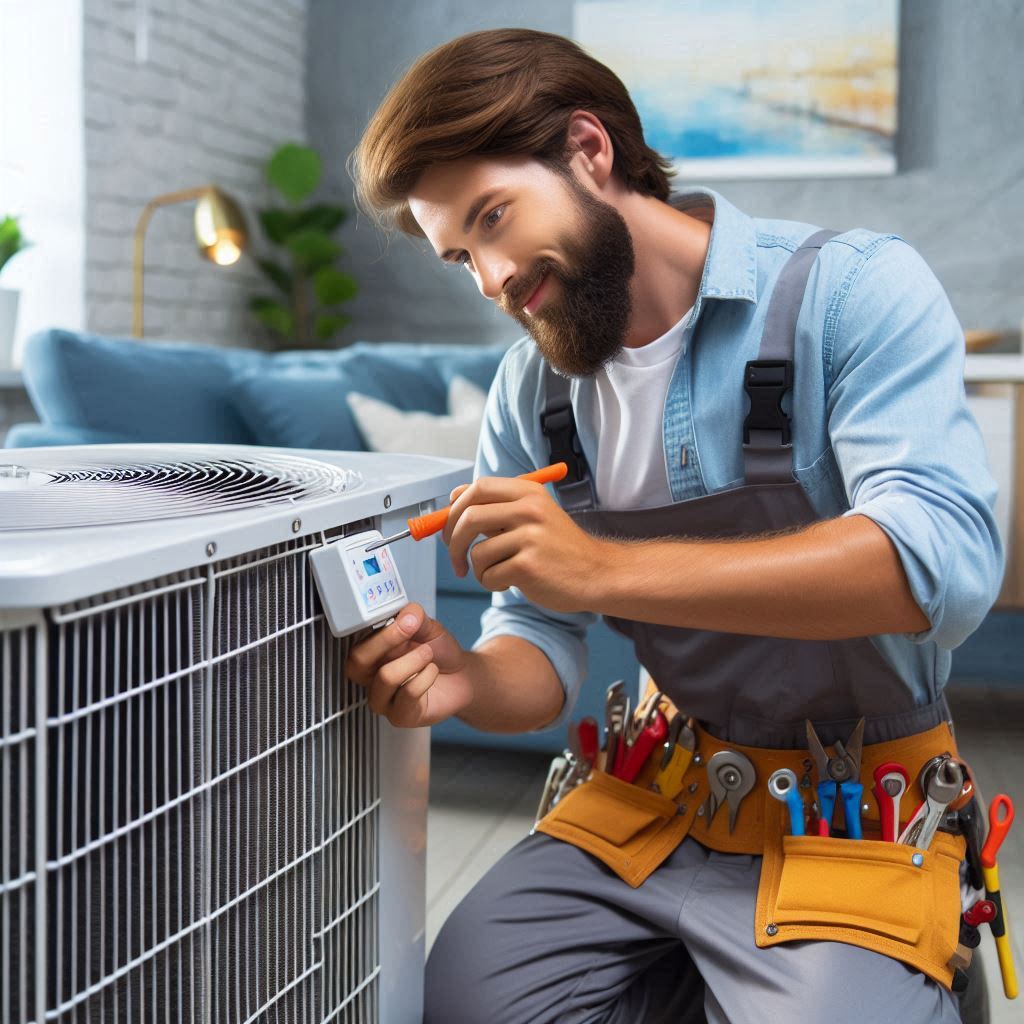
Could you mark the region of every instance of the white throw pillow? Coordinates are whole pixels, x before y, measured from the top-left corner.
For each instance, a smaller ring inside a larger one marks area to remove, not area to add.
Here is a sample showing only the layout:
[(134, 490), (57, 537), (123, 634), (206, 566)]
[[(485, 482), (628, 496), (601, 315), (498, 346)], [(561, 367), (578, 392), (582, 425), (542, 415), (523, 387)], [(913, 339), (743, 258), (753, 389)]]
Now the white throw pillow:
[(371, 451), (442, 456), (474, 461), (487, 397), (485, 392), (464, 377), (454, 376), (449, 386), (447, 415), (436, 415), (422, 411), (404, 411), (378, 399), (356, 392), (347, 394), (348, 405)]

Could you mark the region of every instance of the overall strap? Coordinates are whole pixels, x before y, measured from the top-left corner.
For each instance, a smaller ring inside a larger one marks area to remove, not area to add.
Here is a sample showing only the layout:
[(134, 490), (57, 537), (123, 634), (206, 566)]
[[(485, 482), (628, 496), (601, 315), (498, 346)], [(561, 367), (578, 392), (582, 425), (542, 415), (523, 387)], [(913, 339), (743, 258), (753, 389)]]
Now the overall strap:
[(547, 441), (550, 455), (549, 463), (566, 462), (569, 471), (565, 478), (554, 484), (558, 500), (565, 511), (571, 513), (595, 508), (597, 504), (592, 475), (580, 442), (570, 395), (570, 379), (559, 374), (545, 361), (544, 366), (544, 405), (540, 418), (542, 431)]
[(788, 483), (793, 481), (793, 452), (791, 442), (790, 418), (782, 410), (782, 396), (792, 389), (796, 326), (811, 268), (822, 246), (839, 232), (820, 230), (807, 238), (784, 265), (772, 292), (762, 336), (758, 359), (747, 362), (744, 371), (744, 388), (750, 400), (750, 408), (743, 427), (743, 455), (746, 484)]

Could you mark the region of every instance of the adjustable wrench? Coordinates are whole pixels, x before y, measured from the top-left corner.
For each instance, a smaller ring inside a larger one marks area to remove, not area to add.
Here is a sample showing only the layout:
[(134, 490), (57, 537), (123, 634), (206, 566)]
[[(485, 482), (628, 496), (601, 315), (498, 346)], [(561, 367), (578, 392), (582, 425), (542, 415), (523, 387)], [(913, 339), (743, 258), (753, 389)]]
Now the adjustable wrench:
[(901, 843), (927, 850), (938, 827), (942, 823), (949, 804), (960, 795), (964, 782), (963, 771), (953, 759), (944, 759), (936, 765), (926, 765), (921, 782), (926, 797), (925, 801), (917, 810), (897, 840)]

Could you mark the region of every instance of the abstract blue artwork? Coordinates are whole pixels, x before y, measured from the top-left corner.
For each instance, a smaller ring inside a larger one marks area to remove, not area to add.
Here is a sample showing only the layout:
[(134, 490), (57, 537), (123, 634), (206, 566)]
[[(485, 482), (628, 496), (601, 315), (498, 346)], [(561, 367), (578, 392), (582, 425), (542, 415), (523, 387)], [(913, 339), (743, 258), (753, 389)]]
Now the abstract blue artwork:
[(895, 142), (897, 124), (899, 0), (576, 0), (573, 11), (573, 38), (622, 79), (639, 110), (648, 144), (673, 161), (681, 178), (692, 180), (713, 177), (776, 177), (892, 174), (896, 171)]

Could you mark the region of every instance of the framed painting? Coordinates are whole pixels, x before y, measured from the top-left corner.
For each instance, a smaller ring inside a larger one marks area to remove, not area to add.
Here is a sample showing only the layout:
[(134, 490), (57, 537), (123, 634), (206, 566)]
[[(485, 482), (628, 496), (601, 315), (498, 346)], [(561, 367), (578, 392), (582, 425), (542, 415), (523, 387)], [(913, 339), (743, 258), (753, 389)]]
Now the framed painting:
[(884, 175), (896, 172), (899, 0), (602, 0), (576, 0), (573, 10), (573, 38), (622, 79), (639, 110), (648, 144), (674, 162), (680, 179)]

